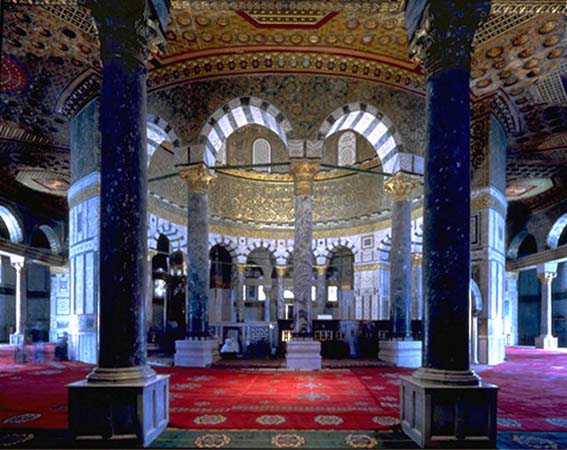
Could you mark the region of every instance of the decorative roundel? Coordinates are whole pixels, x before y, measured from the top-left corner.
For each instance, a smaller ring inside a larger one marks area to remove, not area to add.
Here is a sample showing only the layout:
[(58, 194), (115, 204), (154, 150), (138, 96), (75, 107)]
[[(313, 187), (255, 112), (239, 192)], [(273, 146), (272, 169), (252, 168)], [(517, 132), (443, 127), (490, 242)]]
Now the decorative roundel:
[(194, 423), (201, 425), (217, 425), (226, 421), (227, 420), (225, 416), (219, 415), (202, 415), (204, 416), (199, 416), (194, 419)]
[(339, 425), (343, 423), (343, 419), (341, 417), (333, 415), (319, 415), (314, 418), (314, 421), (321, 425)]
[(2, 77), (0, 81), (0, 93), (17, 94), (27, 91), (30, 81), (27, 71), (23, 65), (17, 59), (10, 55), (4, 55), (2, 63)]
[(374, 438), (366, 434), (350, 434), (345, 437), (345, 442), (349, 447), (354, 448), (374, 448), (378, 446), (378, 441)]
[(32, 433), (8, 433), (6, 434), (0, 434), (0, 447), (16, 447), (20, 446), (24, 443), (33, 440), (34, 436)]
[(305, 445), (305, 439), (304, 437), (294, 433), (282, 433), (277, 435), (273, 437), (271, 441), (274, 446), (278, 448), (297, 448)]
[(284, 423), (286, 420), (283, 416), (279, 415), (263, 415), (256, 418), (256, 422), (262, 425), (278, 425)]
[(396, 425), (399, 423), (399, 419), (394, 417), (388, 416), (374, 416), (372, 419), (373, 422), (379, 425), (386, 426), (391, 426)]
[(224, 434), (206, 434), (196, 438), (194, 442), (197, 448), (223, 448), (229, 445), (231, 441), (230, 437)]
[(26, 413), (24, 414), (9, 417), (3, 420), (4, 425), (5, 424), (21, 424), (31, 422), (36, 420), (40, 418), (42, 414), (38, 413)]
[(70, 181), (68, 176), (47, 170), (43, 169), (27, 169), (19, 171), (15, 179), (22, 184), (30, 188), (44, 193), (61, 196), (66, 196)]

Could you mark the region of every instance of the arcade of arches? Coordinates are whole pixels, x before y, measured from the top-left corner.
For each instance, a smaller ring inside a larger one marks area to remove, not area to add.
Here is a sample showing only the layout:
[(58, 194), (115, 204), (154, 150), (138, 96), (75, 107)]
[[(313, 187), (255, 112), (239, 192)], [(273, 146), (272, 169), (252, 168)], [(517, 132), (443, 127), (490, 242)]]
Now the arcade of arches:
[[(534, 346), (533, 355), (544, 358), (567, 347), (567, 180), (564, 164), (567, 153), (567, 111), (566, 12), (564, 2), (469, 1), (330, 0), (326, 2), (248, 1), (102, 0), (54, 5), (9, 3), (2, 7), (2, 82), (0, 86), (0, 147), (2, 156), (0, 214), (0, 370), (29, 363), (30, 354), (55, 352), (55, 357), (90, 369), (87, 376), (68, 385), (69, 432), (77, 446), (84, 439), (118, 439), (149, 446), (167, 428), (170, 380), (189, 368), (212, 371), (257, 369), (298, 371), (307, 378), (337, 367), (408, 368), (399, 381), (401, 432), (408, 445), (496, 446), (497, 427), (502, 425), (498, 388), (482, 375), (510, 363), (507, 353)], [(350, 434), (350, 446), (388, 445), (372, 437)], [(216, 434), (194, 439), (197, 447), (229, 445)], [(300, 446), (302, 435), (296, 443), (272, 439), (273, 446)]]

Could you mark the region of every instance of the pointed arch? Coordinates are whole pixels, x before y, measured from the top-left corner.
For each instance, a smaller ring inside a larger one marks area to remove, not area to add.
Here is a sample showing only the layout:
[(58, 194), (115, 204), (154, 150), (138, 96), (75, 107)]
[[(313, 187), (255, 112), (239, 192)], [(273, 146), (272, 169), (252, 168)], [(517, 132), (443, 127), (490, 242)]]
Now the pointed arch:
[(360, 102), (354, 102), (346, 105), (334, 111), (325, 119), (318, 132), (318, 139), (323, 140), (338, 132), (348, 130), (355, 132), (365, 138), (375, 150), (381, 162), (384, 172), (392, 174), (402, 170), (404, 171), (423, 174), (423, 158), (417, 155), (401, 152), (401, 140), (392, 122), (374, 106)]
[(62, 251), (62, 246), (59, 237), (52, 227), (48, 225), (40, 225), (38, 228), (46, 237), (49, 243), (50, 249), (53, 254), (60, 254)]
[(191, 162), (204, 162), (211, 167), (215, 165), (217, 155), (223, 144), (233, 132), (245, 126), (254, 124), (262, 126), (272, 131), (278, 135), (287, 148), (288, 142), (288, 135), (292, 128), (290, 123), (281, 111), (270, 103), (255, 97), (240, 97), (232, 100), (213, 113), (201, 130), (199, 139), (201, 146), (199, 154), (191, 155)]
[(561, 236), (563, 232), (567, 226), (567, 212), (558, 217), (553, 224), (546, 238), (546, 243), (549, 249), (556, 249), (559, 245)]
[(180, 157), (181, 148), (180, 141), (174, 129), (162, 118), (153, 114), (147, 114), (146, 126), (147, 134), (147, 150), (148, 158), (147, 165), (149, 166), (153, 155), (157, 149), (161, 146), (164, 141), (170, 142), (173, 148), (173, 151), (176, 156)]
[(3, 222), (7, 230), (9, 235), (10, 241), (15, 243), (23, 241), (23, 228), (20, 223), (20, 222), (12, 210), (6, 206), (0, 205), (0, 218)]

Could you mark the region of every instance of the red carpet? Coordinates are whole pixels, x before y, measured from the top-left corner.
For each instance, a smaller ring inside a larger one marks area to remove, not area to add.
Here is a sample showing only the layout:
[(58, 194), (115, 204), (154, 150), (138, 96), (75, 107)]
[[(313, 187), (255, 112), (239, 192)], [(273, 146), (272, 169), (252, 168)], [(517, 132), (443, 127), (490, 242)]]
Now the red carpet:
[[(326, 370), (315, 373), (297, 373), (282, 371), (234, 369), (188, 369), (177, 368), (159, 370), (171, 374), (171, 427), (193, 429), (324, 429), (387, 430), (398, 423), (398, 409), (399, 375), (411, 371), (386, 368), (363, 368)], [(500, 386), (499, 405), (499, 430), (548, 431), (567, 431), (567, 353), (555, 353), (515, 348), (508, 351), (509, 362), (482, 372), (483, 378)], [(66, 406), (67, 402), (66, 383), (83, 378), (91, 368), (85, 364), (48, 362), (43, 364), (9, 365), (0, 366), (0, 428), (65, 428), (67, 424)]]
[(479, 372), (484, 380), (499, 386), (498, 403), (498, 430), (531, 431), (567, 431), (567, 352), (549, 352), (526, 347), (513, 347), (507, 349), (507, 361), (499, 365)]

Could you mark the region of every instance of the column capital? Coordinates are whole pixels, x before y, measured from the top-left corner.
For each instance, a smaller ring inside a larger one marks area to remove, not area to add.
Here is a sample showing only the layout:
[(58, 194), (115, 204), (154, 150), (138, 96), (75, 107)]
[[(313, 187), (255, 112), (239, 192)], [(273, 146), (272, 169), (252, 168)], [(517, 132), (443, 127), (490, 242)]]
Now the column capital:
[(544, 283), (550, 283), (556, 278), (557, 274), (556, 272), (539, 272), (537, 275), (541, 282)]
[(421, 183), (421, 176), (416, 174), (404, 172), (399, 172), (384, 181), (384, 191), (390, 194), (395, 201), (399, 201), (408, 200), (411, 196), (413, 192)]
[(312, 267), (316, 270), (317, 274), (317, 275), (321, 276), (325, 275), (328, 267), (325, 265), (315, 265)]
[(207, 167), (204, 163), (195, 163), (183, 168), (180, 172), (181, 178), (186, 182), (190, 193), (207, 193), (209, 186), (214, 180), (216, 178), (212, 170)]
[(490, 0), (468, 0), (464, 2), (459, 0), (451, 0), (443, 1), (429, 0), (424, 2), (420, 0), (409, 0), (406, 5), (405, 15), (410, 43), (410, 52), (412, 56), (416, 56), (422, 61), (426, 72), (430, 75), (444, 69), (455, 68), (464, 68), (469, 69), (470, 65), (473, 38), (477, 28), (488, 16), (490, 11)]
[(10, 263), (13, 268), (18, 272), (20, 272), (25, 265), (25, 258), (22, 256), (17, 255), (14, 255), (10, 256)]
[(283, 266), (279, 265), (281, 266), (275, 266), (276, 273), (278, 277), (283, 278), (287, 272), (288, 270), (288, 266)]
[(103, 60), (109, 58), (121, 58), (132, 63), (145, 67), (150, 42), (152, 35), (149, 23), (149, 6), (147, 1), (116, 2), (111, 0), (95, 0), (90, 5), (93, 17), (96, 23), (101, 43), (100, 49)]
[(412, 261), (412, 265), (415, 267), (416, 266), (420, 266), (422, 263), (423, 255), (424, 254), (415, 252), (411, 254)]
[(319, 170), (320, 164), (320, 159), (305, 159), (291, 159), (290, 172), (293, 178), (295, 195), (300, 196), (307, 196), (312, 195), (313, 183), (315, 177)]
[(246, 270), (247, 266), (246, 264), (238, 263), (235, 264), (236, 271), (240, 274), (244, 274)]

